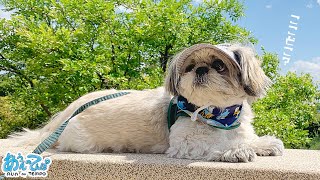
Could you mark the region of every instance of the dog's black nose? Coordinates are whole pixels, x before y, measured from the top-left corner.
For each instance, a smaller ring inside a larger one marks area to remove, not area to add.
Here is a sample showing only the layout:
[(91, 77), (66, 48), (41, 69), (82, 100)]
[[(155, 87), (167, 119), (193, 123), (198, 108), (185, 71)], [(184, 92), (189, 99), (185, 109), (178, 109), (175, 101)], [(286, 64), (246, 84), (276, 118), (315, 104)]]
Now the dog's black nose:
[(201, 76), (202, 75), (206, 74), (206, 72), (207, 74), (209, 70), (208, 67), (198, 67), (196, 70), (196, 74)]

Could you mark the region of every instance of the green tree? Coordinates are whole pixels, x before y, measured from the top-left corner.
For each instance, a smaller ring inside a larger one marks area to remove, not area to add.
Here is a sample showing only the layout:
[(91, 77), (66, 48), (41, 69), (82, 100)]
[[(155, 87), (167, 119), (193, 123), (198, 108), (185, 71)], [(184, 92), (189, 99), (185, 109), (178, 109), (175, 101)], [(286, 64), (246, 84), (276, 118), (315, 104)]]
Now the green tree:
[(245, 37), (254, 40), (246, 30), (234, 24), (238, 19), (244, 15), (242, 4), (236, 0), (215, 0), (193, 5), (191, 0), (164, 0), (160, 1), (142, 0), (111, 1), (99, 0), (63, 0), (59, 1), (51, 0), (0, 0), (0, 4), (4, 5), (8, 10), (15, 10), (11, 20), (0, 19), (0, 69), (8, 73), (0, 75), (1, 81), (5, 81), (5, 87), (11, 89), (10, 93), (6, 92), (2, 94), (9, 94), (10, 106), (15, 115), (23, 113), (26, 123), (43, 122), (51, 115), (67, 106), (71, 101), (88, 92), (106, 88), (126, 89), (130, 88), (134, 89), (153, 88), (162, 84), (164, 72), (169, 58), (182, 48), (200, 42), (219, 43)]
[(269, 90), (266, 97), (257, 101), (254, 105), (255, 119), (254, 124), (256, 131), (259, 135), (265, 135), (267, 134), (274, 135), (281, 138), (287, 148), (299, 148), (308, 147), (312, 139), (316, 137), (319, 131), (320, 123), (319, 113), (317, 111), (317, 104), (320, 98), (320, 93), (316, 85), (313, 84), (312, 77), (308, 74), (306, 74), (299, 76), (294, 73), (290, 72), (283, 76), (278, 74), (278, 70), (279, 60), (275, 54), (264, 52), (262, 66), (267, 75), (275, 82)]
[(263, 54), (262, 57), (262, 61), (261, 65), (265, 73), (272, 81), (276, 81), (276, 79), (279, 75), (279, 60), (277, 55), (273, 53), (268, 52), (262, 47)]

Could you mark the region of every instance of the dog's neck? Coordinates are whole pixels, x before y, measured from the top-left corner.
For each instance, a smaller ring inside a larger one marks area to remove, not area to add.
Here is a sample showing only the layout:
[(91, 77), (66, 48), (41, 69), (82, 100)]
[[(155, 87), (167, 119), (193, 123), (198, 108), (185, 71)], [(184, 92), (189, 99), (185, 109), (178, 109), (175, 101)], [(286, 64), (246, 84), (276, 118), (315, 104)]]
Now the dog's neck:
[(191, 120), (193, 121), (198, 120), (206, 123), (209, 125), (220, 128), (225, 129), (234, 129), (231, 127), (237, 127), (241, 124), (237, 121), (240, 115), (242, 107), (242, 104), (238, 104), (223, 108), (223, 109), (218, 108), (210, 105), (199, 107), (191, 103), (189, 103), (187, 99), (182, 96), (178, 96), (177, 99), (177, 103), (179, 110), (184, 112), (191, 116)]

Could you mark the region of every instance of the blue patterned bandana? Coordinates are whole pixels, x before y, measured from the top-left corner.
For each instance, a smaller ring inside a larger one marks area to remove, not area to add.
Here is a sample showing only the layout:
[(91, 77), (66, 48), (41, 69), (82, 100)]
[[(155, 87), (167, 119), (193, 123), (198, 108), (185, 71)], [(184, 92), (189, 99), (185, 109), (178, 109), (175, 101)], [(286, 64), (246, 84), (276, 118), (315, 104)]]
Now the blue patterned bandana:
[(201, 111), (197, 112), (199, 107), (196, 107), (195, 105), (188, 102), (187, 99), (182, 96), (178, 96), (177, 101), (178, 110), (177, 114), (183, 112), (187, 114), (191, 117), (192, 120), (197, 120), (214, 127), (222, 129), (228, 130), (236, 128), (240, 126), (240, 121), (239, 123), (238, 119), (241, 113), (242, 105), (235, 105), (228, 107), (224, 109), (220, 109), (215, 107), (210, 106), (200, 110)]

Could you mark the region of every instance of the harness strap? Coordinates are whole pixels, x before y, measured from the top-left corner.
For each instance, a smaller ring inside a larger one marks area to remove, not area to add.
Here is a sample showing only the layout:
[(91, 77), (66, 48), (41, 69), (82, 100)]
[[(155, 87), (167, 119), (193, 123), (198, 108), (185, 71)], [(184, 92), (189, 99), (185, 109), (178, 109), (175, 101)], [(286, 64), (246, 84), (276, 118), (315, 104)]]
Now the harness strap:
[(174, 103), (174, 98), (172, 98), (169, 104), (167, 115), (167, 123), (169, 131), (171, 127), (175, 122), (176, 118), (176, 116), (175, 118), (176, 112), (175, 114), (177, 107), (176, 103)]
[(131, 92), (118, 92), (120, 93), (116, 93), (104, 96), (93, 100), (86, 103), (78, 108), (66, 121), (62, 124), (48, 137), (39, 144), (33, 152), (33, 153), (37, 154), (41, 154), (42, 153), (51, 147), (58, 139), (64, 130), (71, 119), (75, 116), (82, 112), (86, 109), (93, 105), (95, 105), (103, 101), (109, 100), (112, 99), (125, 95), (129, 94)]
[(173, 97), (170, 102), (168, 109), (167, 116), (167, 121), (169, 132), (172, 125), (173, 125), (178, 118), (179, 117), (181, 116), (188, 117), (188, 114), (182, 111), (178, 112), (177, 100), (176, 97)]

